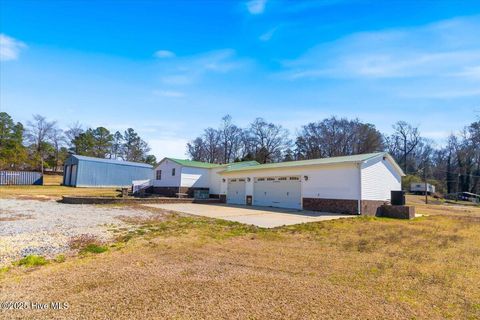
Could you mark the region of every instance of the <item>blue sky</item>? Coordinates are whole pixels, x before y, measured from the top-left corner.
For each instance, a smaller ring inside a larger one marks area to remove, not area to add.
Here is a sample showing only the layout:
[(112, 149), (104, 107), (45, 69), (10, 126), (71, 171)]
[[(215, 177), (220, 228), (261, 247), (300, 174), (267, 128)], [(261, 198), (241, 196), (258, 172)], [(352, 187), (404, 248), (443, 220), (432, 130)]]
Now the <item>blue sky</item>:
[(230, 114), (238, 125), (245, 126), (257, 116), (287, 127), (293, 136), (302, 124), (334, 115), (360, 119), (374, 124), (383, 132), (390, 132), (393, 122), (404, 120), (420, 126), (423, 135), (443, 143), (446, 136), (459, 130), (480, 115), (480, 1), (364, 1), (358, 0), (262, 1), (10, 1), (0, 0), (0, 109), (9, 113), (18, 121), (27, 122), (35, 112), (44, 115), (65, 127), (78, 120), (86, 126), (105, 126), (117, 131), (131, 126), (148, 141), (157, 157), (170, 156), (185, 157), (185, 144), (208, 126), (216, 127), (223, 115)]

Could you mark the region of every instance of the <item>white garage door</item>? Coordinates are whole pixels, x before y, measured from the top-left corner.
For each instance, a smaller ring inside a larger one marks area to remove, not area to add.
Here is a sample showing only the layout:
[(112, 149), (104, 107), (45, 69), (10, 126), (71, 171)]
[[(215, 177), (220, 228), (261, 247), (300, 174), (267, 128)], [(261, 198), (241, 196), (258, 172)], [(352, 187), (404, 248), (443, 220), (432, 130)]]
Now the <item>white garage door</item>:
[(297, 209), (301, 209), (301, 190), (300, 177), (274, 177), (256, 178), (254, 185), (254, 192), (253, 205)]
[(245, 183), (245, 179), (229, 179), (228, 181), (227, 198), (227, 203), (232, 204), (240, 204), (244, 205), (246, 202)]

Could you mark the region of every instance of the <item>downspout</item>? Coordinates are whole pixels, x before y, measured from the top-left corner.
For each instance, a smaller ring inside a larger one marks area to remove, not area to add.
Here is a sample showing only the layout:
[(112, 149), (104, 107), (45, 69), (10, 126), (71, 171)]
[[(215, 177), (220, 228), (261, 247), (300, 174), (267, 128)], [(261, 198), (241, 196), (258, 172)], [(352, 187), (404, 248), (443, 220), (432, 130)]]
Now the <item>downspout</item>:
[(357, 202), (357, 214), (360, 215), (361, 215), (361, 207), (362, 189), (361, 172), (362, 168), (362, 164), (363, 163), (359, 162), (356, 164), (358, 165), (359, 183), (359, 194)]

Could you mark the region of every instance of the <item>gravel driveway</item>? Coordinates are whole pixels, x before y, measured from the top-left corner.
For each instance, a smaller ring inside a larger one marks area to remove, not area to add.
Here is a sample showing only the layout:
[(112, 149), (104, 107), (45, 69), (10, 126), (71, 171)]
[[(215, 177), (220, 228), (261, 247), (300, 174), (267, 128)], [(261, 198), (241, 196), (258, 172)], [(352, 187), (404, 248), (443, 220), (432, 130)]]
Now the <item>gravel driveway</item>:
[(64, 253), (70, 250), (68, 243), (70, 238), (78, 235), (87, 234), (93, 235), (100, 240), (109, 241), (113, 236), (112, 228), (125, 227), (130, 227), (118, 218), (126, 216), (130, 217), (135, 216), (147, 217), (152, 214), (147, 211), (129, 208), (63, 204), (53, 201), (20, 200), (14, 199), (0, 199), (0, 266), (5, 265), (26, 255), (35, 254), (51, 258), (60, 253)]

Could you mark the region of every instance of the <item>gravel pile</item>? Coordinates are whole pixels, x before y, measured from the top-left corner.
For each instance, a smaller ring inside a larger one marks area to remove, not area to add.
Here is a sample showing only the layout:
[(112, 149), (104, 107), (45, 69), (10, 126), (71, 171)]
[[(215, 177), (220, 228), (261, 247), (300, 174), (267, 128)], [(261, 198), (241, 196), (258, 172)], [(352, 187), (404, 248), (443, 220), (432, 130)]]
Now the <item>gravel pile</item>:
[(90, 205), (74, 205), (58, 203), (54, 201), (43, 201), (8, 199), (0, 199), (0, 266), (8, 264), (27, 255), (34, 254), (52, 258), (58, 254), (70, 251), (68, 243), (71, 238), (83, 234), (90, 234), (104, 241), (112, 240), (113, 234), (110, 229), (129, 226), (118, 218), (122, 216), (135, 216), (148, 217), (152, 214), (147, 211), (129, 208), (115, 208)]

